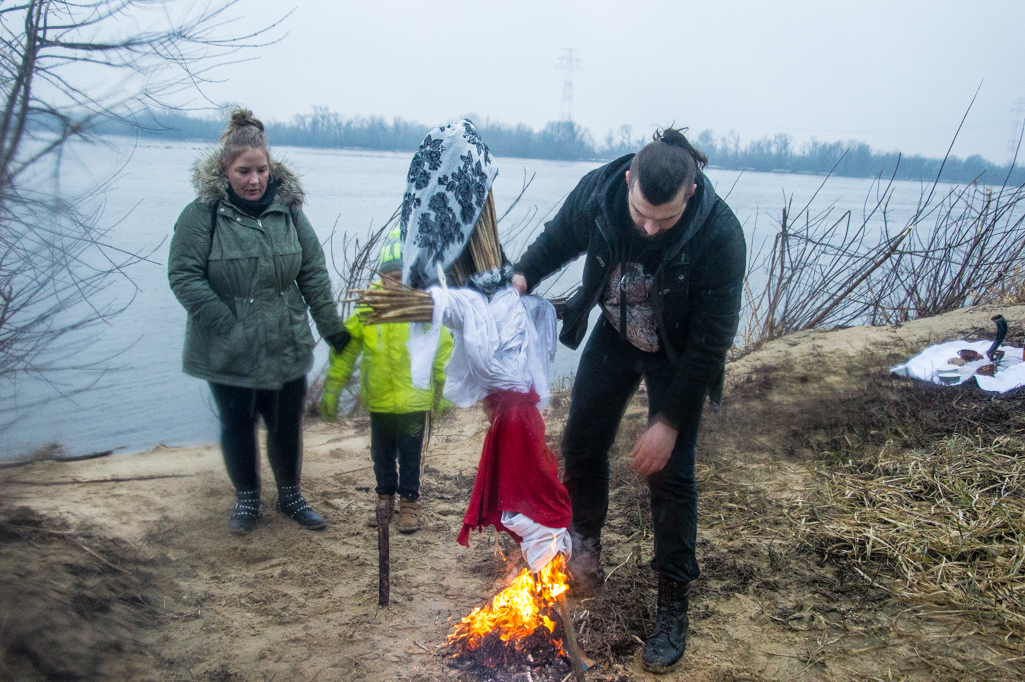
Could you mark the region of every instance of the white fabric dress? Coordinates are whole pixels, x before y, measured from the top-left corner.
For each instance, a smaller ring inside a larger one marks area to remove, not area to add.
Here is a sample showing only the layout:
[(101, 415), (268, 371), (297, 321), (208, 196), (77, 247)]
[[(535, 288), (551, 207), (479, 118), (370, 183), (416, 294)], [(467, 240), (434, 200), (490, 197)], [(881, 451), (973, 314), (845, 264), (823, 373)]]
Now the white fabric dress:
[(453, 330), (454, 348), (447, 367), (444, 397), (460, 407), (469, 407), (496, 390), (512, 390), (528, 394), (532, 387), (540, 397), (539, 409), (547, 407), (551, 397), (549, 367), (557, 346), (557, 322), (554, 307), (544, 299), (520, 295), (511, 286), (499, 291), (490, 300), (475, 290), (431, 287), (429, 291), (434, 299), (434, 315), (431, 325), (413, 324), (410, 330), (409, 348), (413, 383), (418, 387), (427, 387), (430, 381), (431, 365), (440, 335), (440, 324)]
[[(554, 307), (544, 299), (521, 295), (511, 287), (500, 290), (489, 300), (481, 293), (468, 289), (448, 289), (436, 286), (428, 289), (435, 303), (432, 324), (411, 324), (408, 345), (414, 386), (427, 388), (442, 324), (452, 330), (454, 344), (451, 358), (446, 368), (445, 398), (460, 407), (469, 407), (495, 391), (506, 389), (528, 394), (532, 388), (540, 397), (538, 409), (547, 408), (551, 397), (549, 366), (557, 347), (557, 321)], [(525, 515), (504, 512), (502, 523), (522, 538), (521, 551), (533, 571), (539, 570), (558, 553), (570, 554), (570, 538), (567, 528), (549, 528), (535, 523)]]

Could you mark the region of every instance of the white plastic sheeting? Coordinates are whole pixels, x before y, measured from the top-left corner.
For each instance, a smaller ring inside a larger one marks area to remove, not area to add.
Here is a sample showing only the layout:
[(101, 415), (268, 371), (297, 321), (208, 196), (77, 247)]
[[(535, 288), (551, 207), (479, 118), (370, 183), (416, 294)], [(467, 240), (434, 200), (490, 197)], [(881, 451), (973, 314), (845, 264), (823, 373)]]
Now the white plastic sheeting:
[(958, 357), (958, 350), (970, 349), (984, 355), (991, 345), (991, 341), (980, 341), (970, 342), (961, 340), (942, 343), (929, 347), (903, 364), (892, 367), (890, 371), (895, 374), (943, 385), (956, 385), (974, 379), (982, 390), (1003, 393), (1025, 384), (1025, 364), (1022, 360), (1023, 349), (1009, 346), (1000, 346), (1005, 354), (997, 365), (997, 371), (994, 377), (975, 374), (979, 368), (991, 362), (988, 358), (970, 362), (949, 371), (957, 373), (959, 379), (956, 383), (946, 384), (939, 379), (940, 368), (947, 367), (950, 359)]
[(502, 524), (509, 530), (521, 537), (520, 548), (524, 558), (527, 562), (532, 572), (536, 572), (548, 564), (558, 553), (563, 553), (567, 559), (571, 556), (571, 539), (567, 528), (551, 528), (536, 523), (526, 516), (522, 514), (504, 511), (501, 518)]

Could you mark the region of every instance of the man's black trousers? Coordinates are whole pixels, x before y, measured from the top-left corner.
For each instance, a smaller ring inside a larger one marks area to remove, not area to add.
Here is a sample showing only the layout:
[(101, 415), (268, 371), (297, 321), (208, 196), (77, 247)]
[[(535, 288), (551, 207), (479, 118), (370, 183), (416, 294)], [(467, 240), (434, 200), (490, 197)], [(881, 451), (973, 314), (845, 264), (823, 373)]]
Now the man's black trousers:
[(306, 391), (306, 376), (287, 383), (279, 390), (263, 390), (239, 387), (209, 382), (219, 413), (221, 428), (221, 448), (229, 478), (237, 491), (259, 490), (260, 484), (256, 428), (258, 419), (261, 415), (267, 428), (267, 453), (277, 486), (291, 486), (299, 483), (302, 460), (302, 440), (301, 427), (303, 403)]
[[(390, 496), (397, 492), (406, 499), (418, 500), (420, 495), (420, 474), (423, 440), (425, 436), (426, 411), (407, 413), (371, 413), (371, 451), (377, 484), (376, 494)], [(398, 472), (396, 472), (396, 461), (398, 461)]]
[[(615, 329), (603, 316), (596, 325), (584, 349), (574, 381), (570, 411), (563, 438), (562, 453), (565, 460), (564, 481), (572, 502), (572, 529), (584, 547), (598, 540), (607, 517), (609, 498), (609, 453), (627, 404), (643, 377), (647, 387), (650, 417), (658, 413), (675, 372), (664, 351), (649, 354), (620, 339)], [(688, 582), (698, 578), (699, 570), (695, 556), (697, 509), (697, 489), (694, 474), (697, 427), (696, 422), (691, 430), (679, 434), (669, 460), (662, 470), (647, 477), (650, 493), (654, 535), (654, 556), (651, 567), (671, 580)]]

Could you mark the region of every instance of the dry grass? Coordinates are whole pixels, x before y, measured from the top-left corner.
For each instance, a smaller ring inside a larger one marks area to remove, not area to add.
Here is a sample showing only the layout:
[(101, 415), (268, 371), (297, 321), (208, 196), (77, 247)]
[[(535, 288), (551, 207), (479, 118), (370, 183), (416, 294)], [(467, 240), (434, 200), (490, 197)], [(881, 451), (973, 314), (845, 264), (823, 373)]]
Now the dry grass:
[(895, 679), (1018, 679), (1025, 671), (1025, 446), (1021, 391), (996, 399), (973, 386), (937, 387), (888, 376), (886, 369), (900, 348), (858, 356), (820, 376), (800, 360), (786, 366), (762, 366), (731, 380), (720, 416), (707, 412), (699, 448), (700, 522), (711, 540), (698, 545), (703, 578), (694, 587), (696, 598), (692, 624), (716, 623), (720, 606), (731, 593), (754, 595), (774, 624), (787, 633), (814, 632), (814, 645), (799, 656), (808, 679), (832, 679), (841, 665), (851, 672), (847, 679), (874, 679), (872, 657), (861, 659), (859, 652), (878, 650), (887, 662), (901, 646), (912, 651), (916, 662)]
[(801, 538), (821, 545), (826, 556), (848, 558), (863, 577), (877, 569), (867, 565), (882, 562), (897, 574), (894, 593), (911, 601), (948, 609), (959, 615), (998, 622), (1011, 634), (1025, 638), (1025, 445), (1019, 437), (975, 438), (957, 436), (940, 440), (932, 450), (905, 450), (891, 441), (872, 461), (854, 462), (833, 471), (824, 471), (826, 479), (812, 500), (799, 501), (792, 513), (798, 518)]

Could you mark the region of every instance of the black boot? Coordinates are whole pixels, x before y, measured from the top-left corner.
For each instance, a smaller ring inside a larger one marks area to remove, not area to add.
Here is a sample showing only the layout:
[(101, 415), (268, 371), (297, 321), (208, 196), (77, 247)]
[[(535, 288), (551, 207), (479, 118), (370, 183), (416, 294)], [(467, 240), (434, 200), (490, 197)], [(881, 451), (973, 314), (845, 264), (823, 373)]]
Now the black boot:
[(323, 518), (313, 511), (299, 491), (299, 485), (292, 486), (278, 486), (277, 510), (290, 517), (306, 528), (313, 530), (319, 530), (325, 527), (326, 523)]
[(660, 573), (658, 583), (657, 615), (654, 627), (642, 650), (642, 664), (645, 670), (658, 674), (666, 672), (682, 658), (684, 652), (689, 621), (687, 615), (689, 604), (690, 586), (689, 582), (677, 582), (664, 577)]
[(229, 531), (235, 534), (245, 534), (254, 530), (259, 516), (260, 498), (260, 490), (236, 491), (236, 504), (229, 520)]
[(584, 598), (592, 596), (603, 587), (605, 579), (604, 571), (600, 561), (601, 549), (600, 537), (584, 537), (572, 535), (572, 553), (568, 564), (569, 584), (574, 596), (578, 598)]

